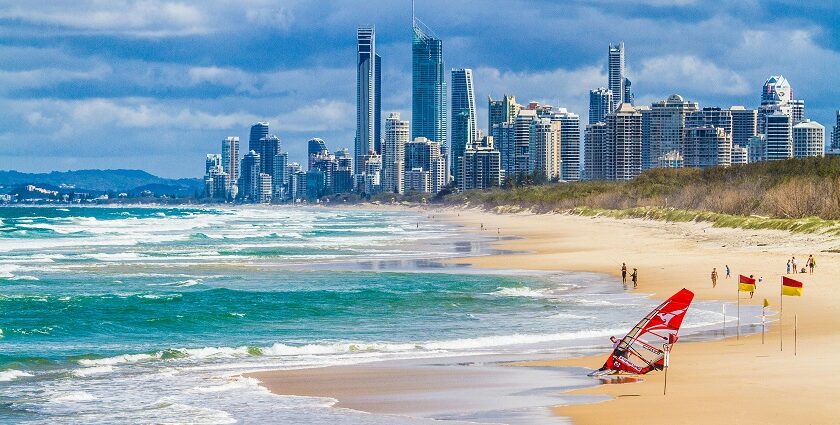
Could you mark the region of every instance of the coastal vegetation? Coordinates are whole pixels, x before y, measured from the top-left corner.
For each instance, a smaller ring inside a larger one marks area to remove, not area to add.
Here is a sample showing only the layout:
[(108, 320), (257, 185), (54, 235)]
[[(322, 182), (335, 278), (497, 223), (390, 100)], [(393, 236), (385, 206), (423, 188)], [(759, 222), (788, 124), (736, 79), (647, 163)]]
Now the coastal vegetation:
[(585, 215), (602, 215), (616, 217), (640, 217), (676, 221), (707, 221), (723, 227), (763, 228), (782, 229), (803, 232), (840, 231), (840, 156), (831, 156), (822, 158), (793, 159), (785, 161), (764, 162), (740, 166), (699, 169), (655, 169), (644, 172), (636, 179), (624, 182), (592, 181), (535, 185), (509, 185), (505, 188), (449, 194), (438, 201), (446, 204), (475, 206), (498, 210), (528, 210), (539, 213), (562, 212)]

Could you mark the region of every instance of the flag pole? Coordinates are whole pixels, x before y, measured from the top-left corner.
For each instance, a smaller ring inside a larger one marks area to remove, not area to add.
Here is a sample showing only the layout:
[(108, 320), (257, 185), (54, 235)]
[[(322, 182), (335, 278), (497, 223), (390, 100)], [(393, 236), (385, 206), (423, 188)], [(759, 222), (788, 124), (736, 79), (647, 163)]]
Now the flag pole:
[(664, 378), (663, 395), (666, 395), (667, 389), (667, 374), (669, 366), (670, 348), (671, 350), (672, 345), (668, 343), (663, 344), (664, 358)]
[(738, 340), (740, 336), (740, 282), (739, 285), (736, 289), (737, 289), (736, 295), (737, 297), (737, 312), (736, 331), (736, 340)]
[(762, 315), (761, 319), (762, 327), (762, 345), (764, 345), (765, 341), (765, 313), (766, 307), (763, 307), (762, 310)]
[(780, 308), (779, 319), (780, 341), (780, 351), (783, 351), (783, 295), (783, 287), (781, 283), (780, 284)]

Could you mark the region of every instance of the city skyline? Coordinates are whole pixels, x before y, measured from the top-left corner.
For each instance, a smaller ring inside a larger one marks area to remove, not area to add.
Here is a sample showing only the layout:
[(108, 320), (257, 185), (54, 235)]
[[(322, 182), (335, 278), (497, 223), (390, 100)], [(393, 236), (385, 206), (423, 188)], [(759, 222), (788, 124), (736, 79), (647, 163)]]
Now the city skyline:
[[(202, 174), (200, 159), (229, 135), (248, 141), (249, 125), (267, 120), (290, 154), (290, 161), (305, 163), (307, 139), (322, 137), (331, 148), (352, 147), (355, 129), (355, 30), (361, 24), (377, 25), (377, 51), (384, 52), (382, 115), (397, 111), (411, 123), (411, 73), (410, 4), (361, 5), (353, 12), (339, 6), (286, 4), (272, 8), (262, 1), (236, 8), (211, 3), (165, 8), (161, 20), (143, 19), (150, 12), (131, 2), (137, 19), (130, 22), (84, 2), (77, 7), (78, 17), (105, 16), (99, 19), (61, 19), (61, 5), (35, 2), (28, 10), (8, 6), (0, 15), (0, 29), (6, 37), (0, 45), (2, 104), (9, 113), (0, 118), (0, 168), (33, 171), (91, 168), (140, 168), (168, 177), (194, 177)], [(649, 105), (675, 93), (703, 106), (758, 108), (761, 85), (769, 75), (784, 75), (795, 89), (794, 98), (807, 100), (807, 116), (827, 127), (827, 139), (834, 122), (838, 87), (830, 77), (840, 63), (834, 23), (838, 15), (829, 2), (811, 4), (800, 9), (774, 2), (726, 6), (711, 12), (690, 1), (666, 7), (652, 0), (629, 6), (603, 2), (565, 5), (537, 4), (540, 18), (518, 13), (513, 6), (504, 19), (466, 3), (443, 8), (438, 2), (418, 2), (417, 14), (444, 41), (445, 74), (452, 68), (473, 68), (476, 99), (513, 93), (523, 105), (532, 100), (566, 109), (581, 116), (587, 114), (589, 90), (606, 85), (606, 44), (625, 42), (625, 75), (632, 80), (636, 105)], [(235, 36), (207, 25), (224, 16), (239, 17), (252, 26)], [(575, 17), (586, 17), (574, 26), (561, 26), (557, 38), (537, 40), (534, 28), (550, 22), (565, 22)], [(663, 40), (656, 24), (680, 25), (688, 40)], [(324, 13), (330, 28), (322, 34), (305, 28), (319, 14)], [(605, 35), (583, 39), (574, 31), (585, 23)], [(476, 121), (484, 132), (487, 117), (486, 102), (478, 101)], [(768, 61), (761, 51), (769, 46), (788, 53)], [(489, 47), (505, 42), (504, 52)], [(609, 26), (596, 18), (610, 16)]]

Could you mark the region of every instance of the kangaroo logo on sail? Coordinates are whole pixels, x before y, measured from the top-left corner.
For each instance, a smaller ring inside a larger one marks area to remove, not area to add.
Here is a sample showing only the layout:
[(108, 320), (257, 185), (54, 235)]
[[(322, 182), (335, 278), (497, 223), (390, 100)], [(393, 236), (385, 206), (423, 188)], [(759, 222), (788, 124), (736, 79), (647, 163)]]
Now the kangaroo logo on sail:
[(687, 310), (687, 306), (686, 308), (679, 310), (675, 310), (671, 312), (667, 313), (658, 313), (656, 316), (660, 318), (663, 322), (663, 326), (670, 326), (669, 323), (673, 318), (682, 315)]

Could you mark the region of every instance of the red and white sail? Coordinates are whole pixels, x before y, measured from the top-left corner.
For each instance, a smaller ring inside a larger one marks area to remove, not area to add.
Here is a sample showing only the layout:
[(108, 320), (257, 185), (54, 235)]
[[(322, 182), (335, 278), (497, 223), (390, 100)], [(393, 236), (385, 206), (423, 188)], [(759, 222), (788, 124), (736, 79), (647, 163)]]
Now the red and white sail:
[(667, 343), (672, 344), (677, 341), (679, 329), (693, 299), (694, 293), (684, 288), (647, 314), (624, 338), (619, 341), (605, 364), (606, 370), (617, 372), (624, 372), (636, 374), (645, 374), (652, 370), (661, 370), (664, 365), (664, 356), (663, 345)]

